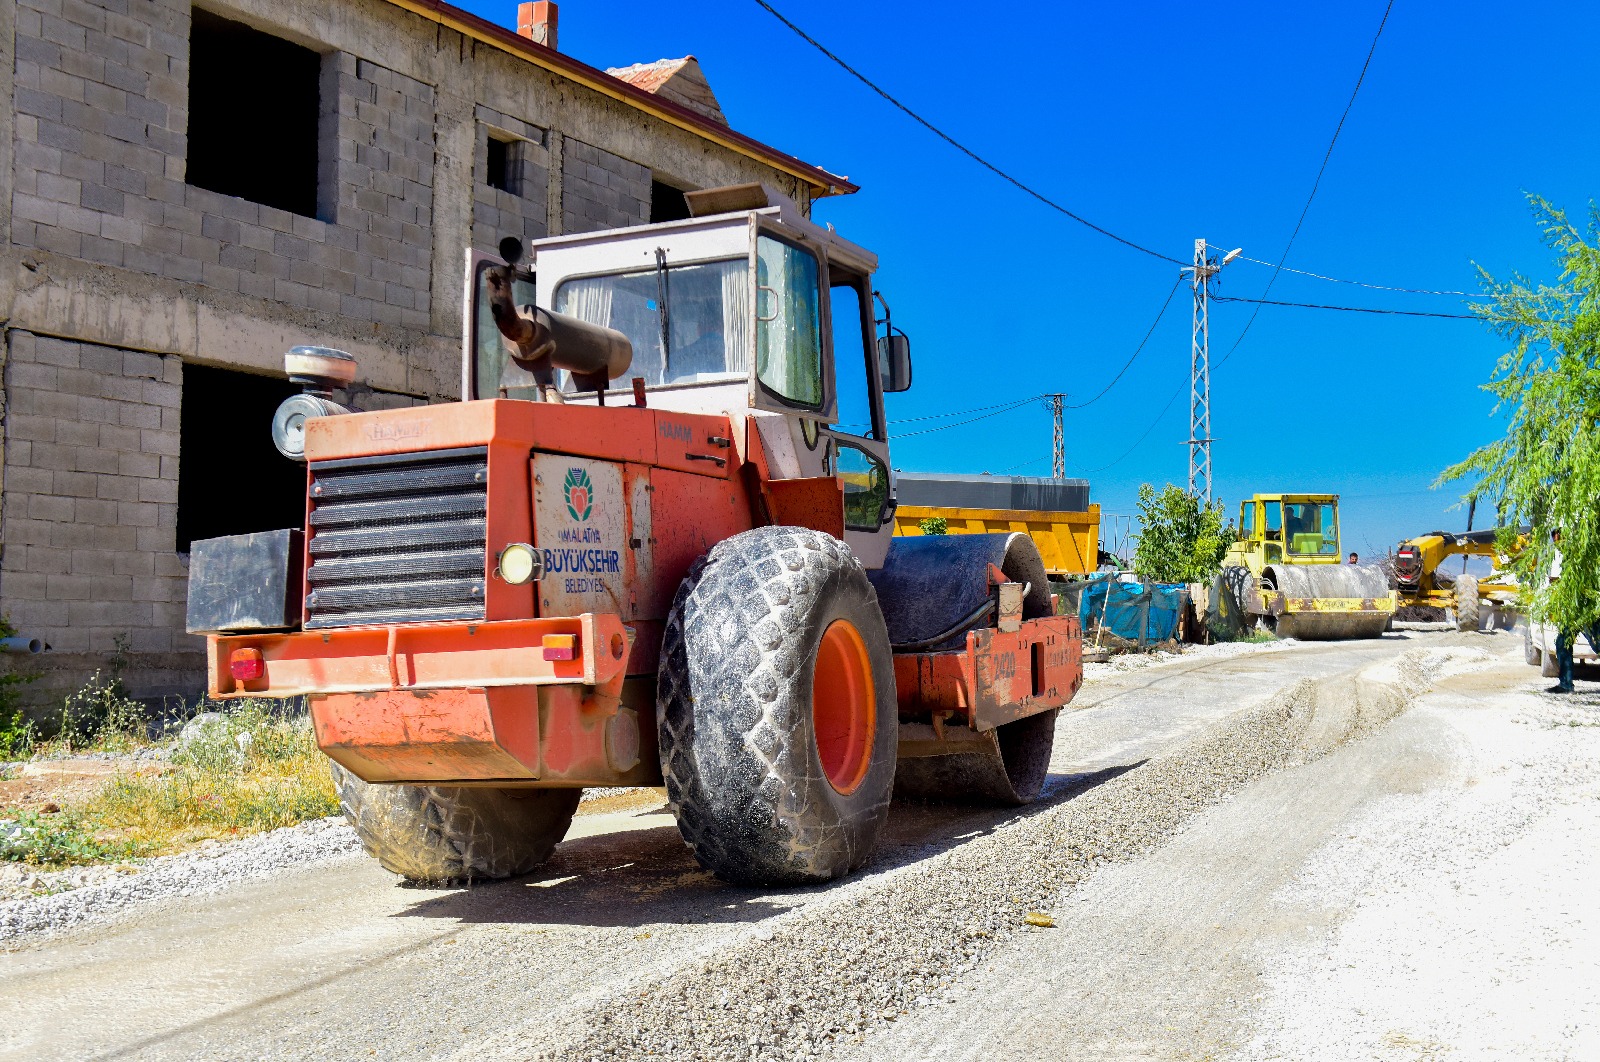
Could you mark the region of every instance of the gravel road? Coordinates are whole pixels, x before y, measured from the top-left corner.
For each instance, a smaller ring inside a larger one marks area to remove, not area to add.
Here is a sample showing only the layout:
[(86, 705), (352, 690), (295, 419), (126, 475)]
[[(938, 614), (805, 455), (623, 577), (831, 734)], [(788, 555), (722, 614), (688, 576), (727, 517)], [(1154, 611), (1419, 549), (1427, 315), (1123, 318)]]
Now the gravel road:
[[(530, 879), (469, 889), (409, 889), (322, 830), (329, 847), (179, 896), (167, 892), (84, 911), (74, 928), (15, 906), (0, 960), (0, 1057), (22, 1057), (740, 1058), (1002, 1056), (1047, 1046), (1001, 1033), (1050, 1025), (1050, 1043), (1075, 1057), (1129, 1057), (1131, 1044), (1085, 1022), (1076, 1007), (1119, 985), (1152, 1002), (1172, 993), (1178, 1018), (1208, 1023), (1210, 1043), (1262, 1057), (1297, 1057), (1295, 991), (1317, 962), (1282, 947), (1232, 963), (1249, 969), (1250, 1007), (1218, 1006), (1227, 977), (1187, 990), (1159, 946), (1143, 965), (1110, 942), (1180, 924), (1193, 940), (1178, 956), (1208, 968), (1223, 962), (1183, 908), (1254, 948), (1254, 919), (1278, 893), (1237, 879), (1253, 858), (1270, 858), (1285, 889), (1363, 796), (1301, 798), (1294, 779), (1323, 771), (1355, 749), (1386, 740), (1416, 715), (1384, 725), (1446, 673), (1487, 662), (1484, 646), (1513, 639), (1413, 632), (1370, 642), (1215, 649), (1136, 669), (1096, 668), (1059, 727), (1048, 800), (1024, 811), (896, 805), (882, 854), (866, 873), (827, 887), (773, 892), (727, 887), (700, 871), (655, 802), (581, 816), (553, 861)], [(1221, 834), (1223, 852), (1198, 824), (1264, 800)], [(1048, 982), (1059, 1001), (1047, 1024), (1032, 1015), (1031, 987)], [(1218, 898), (1189, 881), (1208, 851)], [(1049, 912), (1059, 929), (1031, 929), (1026, 915)], [(1084, 985), (1062, 992), (1067, 968)], [(1115, 1011), (1116, 993), (1096, 1005)]]

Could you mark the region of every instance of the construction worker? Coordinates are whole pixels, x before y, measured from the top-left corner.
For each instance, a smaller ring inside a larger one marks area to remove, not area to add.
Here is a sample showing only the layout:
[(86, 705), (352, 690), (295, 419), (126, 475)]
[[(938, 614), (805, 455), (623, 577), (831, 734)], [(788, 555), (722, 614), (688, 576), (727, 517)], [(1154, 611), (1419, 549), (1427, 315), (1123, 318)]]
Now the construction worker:
[(1349, 553), (1347, 563), (1350, 565), (1357, 565), (1359, 562), (1358, 553), (1354, 551)]
[[(1544, 691), (1553, 694), (1569, 694), (1574, 692), (1573, 659), (1576, 636), (1582, 632), (1589, 640), (1591, 651), (1600, 652), (1600, 622), (1586, 630), (1562, 629), (1557, 638), (1558, 684)], [(1561, 533), (1558, 528), (1551, 532), (1553, 556), (1548, 574), (1548, 583), (1553, 586), (1559, 580), (1562, 571), (1563, 557), (1560, 549)]]

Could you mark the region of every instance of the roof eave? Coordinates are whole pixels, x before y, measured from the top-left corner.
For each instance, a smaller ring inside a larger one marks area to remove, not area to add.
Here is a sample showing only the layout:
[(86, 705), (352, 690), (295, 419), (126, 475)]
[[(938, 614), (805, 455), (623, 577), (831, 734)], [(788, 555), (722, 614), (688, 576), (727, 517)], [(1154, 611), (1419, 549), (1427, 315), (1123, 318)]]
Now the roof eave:
[(859, 186), (716, 122), (688, 108), (638, 88), (622, 80), (440, 0), (388, 0), (392, 4), (513, 55), (726, 148), (791, 175), (812, 187), (812, 198), (855, 193)]

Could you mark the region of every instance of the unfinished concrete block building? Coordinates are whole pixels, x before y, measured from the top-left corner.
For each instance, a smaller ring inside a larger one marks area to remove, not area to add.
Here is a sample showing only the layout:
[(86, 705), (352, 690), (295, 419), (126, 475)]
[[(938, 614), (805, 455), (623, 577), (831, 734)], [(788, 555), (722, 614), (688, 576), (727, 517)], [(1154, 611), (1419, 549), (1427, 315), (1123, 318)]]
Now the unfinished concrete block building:
[(282, 376), (282, 353), (304, 342), (344, 348), (358, 357), (362, 378), (343, 399), (360, 409), (458, 398), (462, 267), (467, 247), (490, 250), (507, 234), (527, 239), (684, 216), (683, 190), (764, 180), (800, 203), (853, 189), (847, 182), (731, 130), (694, 60), (661, 61), (605, 72), (558, 52), (553, 3), (521, 4), (516, 31), (431, 0), (0, 0), (0, 115), (0, 321), (3, 370), (0, 501), (0, 611), (19, 632), (48, 641), (54, 650), (27, 665), (44, 673), (31, 692), (41, 703), (74, 688), (115, 654), (135, 695), (196, 694), (202, 683), (201, 640), (183, 632), (188, 544), (214, 536), (302, 524), (305, 473), (275, 452), (268, 434), (272, 410), (293, 389)]

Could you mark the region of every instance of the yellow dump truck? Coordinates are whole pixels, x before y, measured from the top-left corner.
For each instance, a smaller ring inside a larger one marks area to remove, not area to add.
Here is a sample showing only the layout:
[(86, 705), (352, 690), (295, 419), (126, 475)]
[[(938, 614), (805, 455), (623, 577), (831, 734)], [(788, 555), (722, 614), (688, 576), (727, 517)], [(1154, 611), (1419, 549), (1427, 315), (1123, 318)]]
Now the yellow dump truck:
[(1088, 501), (1089, 485), (1087, 480), (1059, 480), (1028, 477), (976, 476), (899, 473), (896, 478), (895, 536), (923, 535), (923, 521), (933, 518), (945, 520), (945, 533), (954, 535), (1017, 532), (1026, 533), (1037, 545), (1049, 577), (1060, 579), (1084, 574), (1098, 569), (1100, 513), (1099, 506)]

